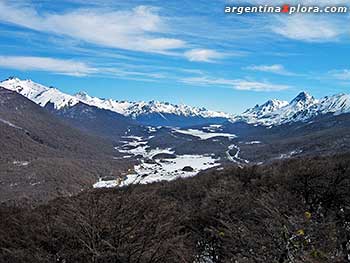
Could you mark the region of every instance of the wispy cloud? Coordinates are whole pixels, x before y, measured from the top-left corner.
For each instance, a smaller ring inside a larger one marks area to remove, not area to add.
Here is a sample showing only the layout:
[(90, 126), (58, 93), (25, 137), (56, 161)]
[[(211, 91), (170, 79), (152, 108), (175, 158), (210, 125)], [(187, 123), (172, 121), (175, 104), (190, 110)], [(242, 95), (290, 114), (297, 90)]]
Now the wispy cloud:
[(193, 49), (184, 53), (185, 57), (187, 57), (189, 61), (206, 62), (212, 62), (216, 60), (224, 57), (224, 54), (218, 52), (214, 50), (208, 49)]
[(246, 67), (243, 69), (254, 71), (266, 72), (271, 73), (282, 75), (290, 76), (295, 74), (287, 70), (286, 70), (284, 66), (280, 64), (275, 64), (271, 65), (254, 65)]
[[(201, 71), (186, 69), (151, 66), (133, 65), (121, 63), (108, 63), (100, 64), (96, 63), (92, 64), (69, 59), (62, 59), (50, 57), (26, 56), (0, 56), (0, 68), (11, 69), (25, 71), (36, 71), (47, 72), (55, 74), (66, 75), (78, 77), (91, 76), (89, 75), (101, 76), (109, 78), (125, 79), (129, 80), (153, 82), (158, 81), (163, 81), (170, 78), (176, 80), (179, 74), (199, 74)], [(168, 72), (178, 72), (175, 74), (171, 74)]]
[(98, 9), (78, 9), (73, 11), (60, 14), (50, 14), (52, 13), (39, 14), (35, 9), (6, 4), (3, 0), (0, 4), (1, 21), (14, 24), (39, 31), (52, 33), (66, 36), (84, 41), (90, 43), (103, 46), (137, 51), (156, 52), (160, 53), (175, 49), (186, 47), (186, 42), (180, 39), (166, 37), (167, 26), (164, 20), (159, 14), (157, 8), (145, 6), (139, 6), (127, 11), (114, 11)]
[(343, 69), (341, 70), (333, 70), (328, 72), (328, 73), (332, 78), (340, 80), (349, 81), (350, 79), (350, 69)]
[(262, 81), (264, 82), (246, 80), (242, 79), (233, 79), (215, 78), (205, 77), (201, 76), (199, 77), (185, 78), (181, 80), (183, 82), (187, 84), (193, 85), (214, 86), (218, 86), (228, 88), (232, 88), (237, 90), (265, 92), (270, 91), (279, 91), (288, 89), (290, 87), (286, 85), (273, 84), (268, 82)]
[(67, 60), (44, 57), (16, 56), (0, 56), (0, 67), (21, 70), (42, 71), (55, 73), (56, 74), (60, 74), (80, 77), (89, 75), (93, 73), (97, 72), (97, 69), (90, 66), (84, 63), (71, 60)]
[[(265, 33), (269, 34), (272, 32), (289, 39), (305, 42), (329, 42), (338, 41), (340, 37), (345, 37), (350, 31), (347, 25), (348, 25), (350, 18), (347, 14), (324, 14), (299, 13), (291, 15), (279, 14), (264, 16), (259, 14), (259, 18), (265, 18), (265, 22), (261, 24), (261, 28), (265, 28)], [(316, 6), (320, 7), (331, 6), (346, 6), (350, 7), (349, 1), (345, 0), (290, 0), (286, 3), (290, 5)], [(237, 6), (238, 5), (249, 4), (262, 6), (266, 5), (275, 6), (281, 6), (287, 2), (284, 0), (227, 0), (227, 5)], [(254, 15), (253, 21), (256, 17)]]
[(340, 24), (338, 20), (328, 18), (324, 16), (318, 15), (312, 15), (308, 14), (304, 15), (297, 14), (299, 15), (295, 15), (287, 17), (278, 17), (275, 21), (271, 27), (272, 31), (285, 37), (286, 38), (303, 41), (310, 42), (327, 42), (336, 40), (346, 32), (349, 30), (343, 26), (344, 20)]

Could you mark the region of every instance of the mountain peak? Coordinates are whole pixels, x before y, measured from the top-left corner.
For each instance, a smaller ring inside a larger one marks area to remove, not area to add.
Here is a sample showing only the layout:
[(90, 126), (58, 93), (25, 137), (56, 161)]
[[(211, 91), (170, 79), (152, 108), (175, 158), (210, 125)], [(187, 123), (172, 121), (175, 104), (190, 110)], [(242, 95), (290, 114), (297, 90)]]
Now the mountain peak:
[(18, 80), (20, 79), (15, 76), (10, 76), (4, 80), (2, 81), (14, 80)]
[(56, 109), (59, 109), (68, 106), (72, 106), (80, 102), (75, 98), (67, 94), (60, 92), (57, 88), (49, 87), (36, 83), (29, 79), (23, 80), (13, 77), (1, 82), (0, 85), (7, 89), (14, 91), (24, 96), (33, 101), (39, 105), (43, 107), (49, 103), (52, 103)]
[(16, 83), (24, 81), (25, 80), (22, 80), (15, 76), (9, 76), (9, 77), (2, 81), (0, 82), (9, 82), (14, 83), (14, 82)]
[(269, 100), (262, 105), (263, 106), (270, 106), (279, 108), (286, 105), (287, 103), (287, 102), (275, 99), (271, 99)]
[(314, 100), (315, 100), (314, 97), (307, 93), (308, 92), (303, 91), (299, 93), (291, 102), (292, 105), (292, 103), (303, 102), (310, 102)]
[(82, 100), (86, 99), (90, 96), (84, 91), (79, 91), (79, 92), (73, 95), (75, 97)]

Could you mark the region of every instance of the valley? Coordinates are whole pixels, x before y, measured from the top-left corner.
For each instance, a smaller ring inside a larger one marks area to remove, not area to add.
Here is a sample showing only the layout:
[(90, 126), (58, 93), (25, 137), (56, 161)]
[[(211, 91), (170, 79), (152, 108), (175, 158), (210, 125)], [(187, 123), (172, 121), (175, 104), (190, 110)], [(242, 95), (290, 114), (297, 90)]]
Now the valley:
[[(0, 263), (350, 263), (350, 87), (349, 42), (350, 4), (349, 0), (295, 0), (287, 2), (280, 0), (221, 0), (217, 1), (103, 0), (0, 0)], [(227, 9), (248, 11), (226, 13)]]
[[(11, 108), (5, 108), (9, 115), (0, 115), (0, 123), (7, 129), (15, 129), (22, 136), (28, 136), (40, 149), (44, 145), (51, 152), (66, 148), (68, 152), (79, 151), (78, 156), (66, 155), (63, 163), (74, 160), (75, 171), (83, 171), (88, 175), (84, 181), (77, 180), (74, 193), (79, 189), (121, 187), (133, 184), (147, 184), (162, 181), (172, 181), (179, 178), (192, 177), (206, 170), (220, 170), (230, 166), (259, 166), (283, 159), (347, 152), (350, 139), (348, 131), (350, 127), (349, 106), (347, 95), (342, 94), (318, 100), (301, 91), (291, 102), (280, 101), (275, 99), (249, 109), (239, 115), (234, 115), (186, 106), (160, 102), (129, 102), (95, 98), (83, 93), (72, 95), (63, 93), (56, 88), (46, 87), (29, 80), (21, 80), (17, 78), (10, 78), (0, 83), (5, 89), (3, 94), (18, 94), (13, 103), (25, 100), (33, 106), (33, 111), (27, 109), (26, 117), (30, 122), (25, 122), (11, 113)], [(48, 126), (59, 127), (58, 122), (70, 127), (82, 136), (92, 137), (93, 146), (88, 146), (90, 150), (81, 150), (72, 137), (62, 137), (69, 141), (58, 144), (53, 143), (59, 136), (53, 139), (46, 133), (50, 128), (42, 125), (48, 122), (36, 123), (38, 112), (50, 116), (55, 116)], [(39, 154), (31, 155), (21, 153), (6, 160), (16, 167), (14, 173), (20, 173), (22, 169), (27, 172), (34, 168), (39, 160)], [(37, 187), (38, 196), (42, 196), (42, 189), (51, 193), (52, 183), (46, 183), (49, 189), (45, 189), (45, 179), (41, 178), (36, 180), (30, 180), (27, 185), (31, 187)], [(17, 188), (22, 191), (21, 182), (14, 180), (4, 185), (11, 184), (10, 199), (12, 190)], [(95, 169), (86, 170), (89, 166), (83, 167), (80, 163), (94, 158), (90, 163)], [(5, 156), (14, 150), (8, 150)], [(94, 157), (87, 157), (91, 153)], [(54, 158), (57, 154), (51, 153)], [(68, 168), (67, 175), (71, 173)]]
[[(125, 159), (134, 158), (138, 159), (140, 163), (135, 165), (134, 169), (127, 174), (124, 180), (102, 180), (93, 185), (95, 188), (117, 186), (123, 186), (136, 183), (140, 183), (144, 184), (161, 181), (170, 181), (179, 178), (191, 177), (197, 174), (201, 171), (211, 168), (219, 166), (228, 160), (222, 160), (221, 155), (213, 154), (209, 148), (206, 153), (198, 154), (193, 154), (194, 151), (178, 153), (172, 148), (161, 148), (153, 143), (152, 148), (149, 144), (149, 140), (158, 137), (158, 128), (148, 127), (149, 136), (145, 138), (134, 136), (123, 136), (123, 140), (121, 146), (114, 148), (125, 156), (119, 157)], [(182, 140), (190, 141), (195, 143), (199, 140), (214, 140), (221, 143), (219, 139), (226, 138), (231, 139), (236, 137), (234, 134), (220, 133), (220, 125), (211, 125), (209, 131), (207, 126), (204, 130), (187, 129), (189, 130), (173, 129), (167, 129), (167, 132), (174, 137), (176, 142), (180, 144)], [(225, 153), (239, 163), (238, 150), (234, 157), (231, 157), (229, 153)]]

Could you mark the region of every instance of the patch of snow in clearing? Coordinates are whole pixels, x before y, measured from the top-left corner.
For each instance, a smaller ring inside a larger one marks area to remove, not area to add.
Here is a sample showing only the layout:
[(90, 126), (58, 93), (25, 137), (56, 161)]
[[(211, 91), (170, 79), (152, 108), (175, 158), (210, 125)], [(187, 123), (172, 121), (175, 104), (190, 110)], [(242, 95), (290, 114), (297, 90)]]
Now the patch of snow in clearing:
[[(121, 142), (126, 143), (120, 147), (115, 147), (115, 149), (119, 151), (121, 153), (128, 154), (128, 156), (121, 157), (124, 158), (128, 158), (134, 156), (140, 155), (145, 158), (152, 158), (156, 155), (162, 153), (170, 154), (174, 154), (174, 151), (170, 149), (172, 148), (162, 149), (159, 148), (151, 149), (151, 147), (147, 145), (148, 141), (142, 141), (143, 137), (133, 136), (124, 136), (124, 138), (132, 139), (134, 141), (123, 141)], [(151, 136), (147, 139), (149, 139), (153, 138), (153, 136)], [(130, 149), (126, 148), (128, 147), (133, 147)]]
[(202, 140), (205, 140), (216, 137), (227, 137), (231, 139), (232, 138), (236, 138), (237, 136), (233, 134), (225, 133), (219, 133), (205, 132), (200, 130), (194, 129), (183, 130), (175, 129), (177, 130), (173, 130), (173, 132), (179, 133), (187, 135), (192, 135), (190, 136), (198, 137)]
[(220, 128), (224, 125), (211, 124), (213, 125), (209, 125), (209, 127), (218, 128)]
[(140, 146), (139, 146), (135, 148), (127, 150), (119, 149), (117, 150), (121, 153), (131, 154), (134, 155), (140, 155), (145, 156), (147, 152), (147, 149), (150, 147), (146, 145), (142, 145)]
[(94, 184), (93, 187), (94, 188), (110, 188), (117, 187), (119, 185), (120, 181), (118, 180), (114, 180), (104, 181), (100, 180), (100, 181)]
[(134, 140), (141, 141), (143, 138), (139, 136), (135, 136), (131, 135), (129, 136), (124, 136), (121, 138), (125, 138)]
[(210, 132), (215, 132), (220, 131), (222, 130), (222, 126), (224, 125), (220, 125), (212, 124), (213, 125), (209, 125), (209, 127), (203, 127), (203, 129)]
[[(239, 157), (240, 151), (240, 147), (234, 144), (228, 146), (228, 150), (226, 151), (226, 155), (229, 160), (235, 163), (249, 163), (249, 161), (241, 158)], [(235, 149), (236, 149), (236, 152), (234, 156), (233, 157), (230, 153), (231, 150)]]
[(147, 127), (149, 133), (153, 133), (157, 131), (157, 128), (156, 127), (148, 126)]
[(290, 152), (285, 154), (281, 154), (278, 158), (277, 156), (277, 159), (284, 159), (289, 158), (297, 154), (302, 153), (302, 150), (294, 150)]
[[(124, 186), (137, 183), (144, 184), (161, 181), (169, 181), (174, 180), (178, 178), (184, 178), (194, 176), (201, 171), (214, 167), (218, 166), (221, 164), (214, 162), (218, 160), (211, 157), (212, 156), (196, 155), (181, 155), (183, 156), (178, 156), (174, 159), (164, 160), (158, 161), (152, 164), (148, 163), (142, 163), (135, 166), (135, 174), (128, 175), (126, 179), (121, 183), (121, 186)], [(185, 166), (189, 166), (193, 168), (193, 171), (189, 172), (183, 171), (182, 170)]]
[(162, 149), (158, 148), (152, 149), (147, 145), (140, 145), (137, 147), (129, 150), (117, 149), (122, 153), (131, 154), (135, 156), (137, 155), (141, 155), (145, 158), (151, 158), (156, 155), (162, 153), (170, 154), (174, 154), (174, 151), (170, 149), (172, 148)]
[(175, 152), (169, 148), (165, 149), (155, 148), (157, 149), (152, 149), (145, 154), (147, 155), (143, 157), (153, 158), (155, 155), (162, 154), (174, 154)]
[(255, 144), (261, 144), (261, 141), (251, 141), (249, 142), (244, 143), (250, 145)]
[(13, 164), (16, 165), (21, 166), (25, 166), (29, 165), (30, 162), (26, 161), (13, 161)]
[(135, 146), (133, 147), (143, 146), (147, 144), (147, 142), (141, 141), (131, 141), (133, 142), (128, 142), (124, 145), (122, 146)]
[(133, 155), (124, 155), (126, 156), (117, 157), (113, 157), (114, 160), (118, 160), (125, 159), (133, 157)]
[[(121, 144), (127, 144), (131, 142), (129, 141), (122, 141), (124, 140), (118, 142)], [(113, 147), (116, 149), (118, 149), (118, 147)]]

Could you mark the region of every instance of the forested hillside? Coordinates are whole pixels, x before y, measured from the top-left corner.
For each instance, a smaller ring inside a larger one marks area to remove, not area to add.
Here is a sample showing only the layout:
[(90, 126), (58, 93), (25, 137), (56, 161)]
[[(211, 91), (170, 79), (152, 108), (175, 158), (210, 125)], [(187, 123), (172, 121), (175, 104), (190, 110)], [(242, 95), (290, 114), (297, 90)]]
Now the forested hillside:
[(221, 171), (214, 170), (208, 171), (196, 177), (172, 182), (130, 186), (118, 189), (88, 191), (72, 198), (61, 198), (34, 209), (26, 208), (2, 207), (0, 227), (0, 262), (7, 262), (340, 262), (348, 262), (350, 255), (350, 154), (310, 159), (291, 159), (266, 166), (238, 168), (228, 168)]

